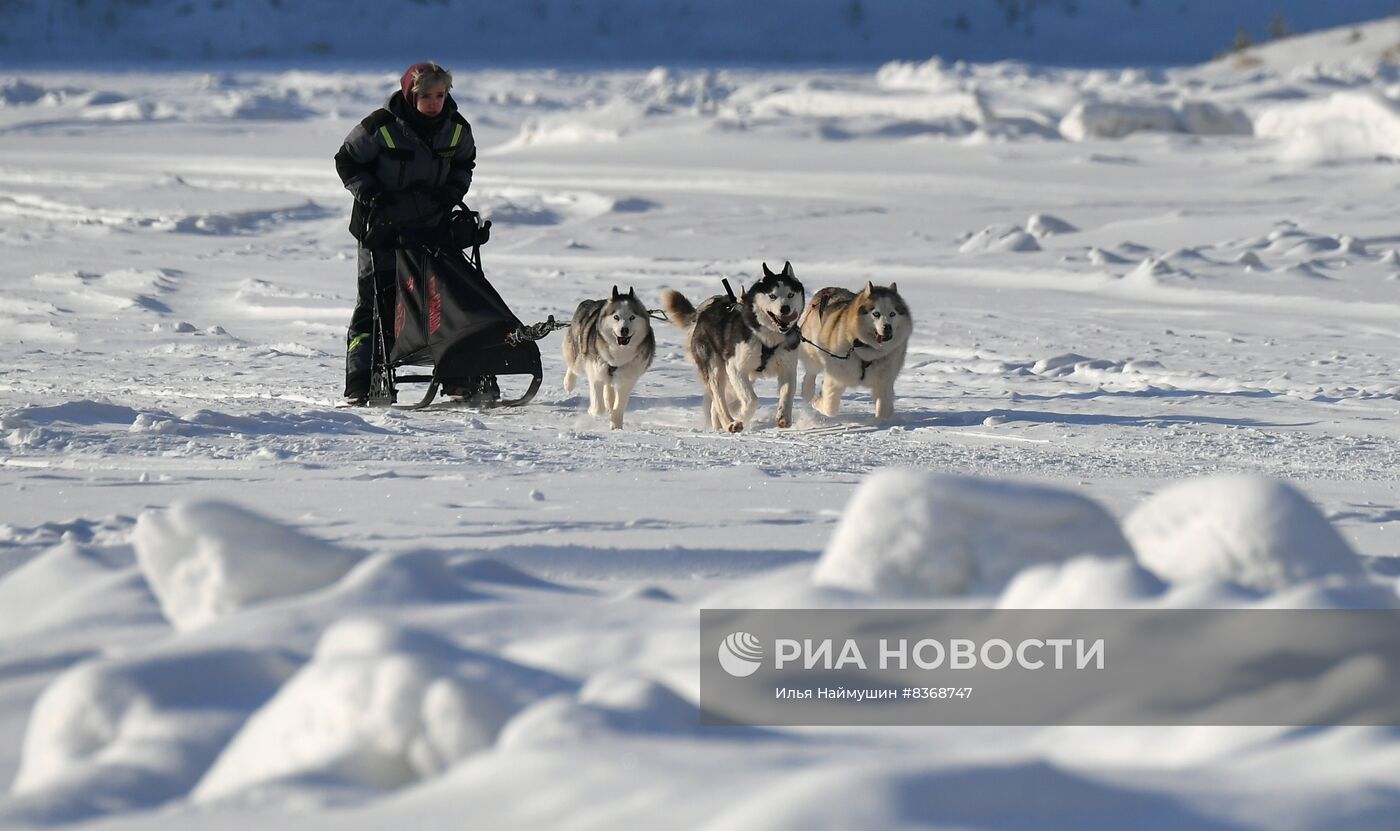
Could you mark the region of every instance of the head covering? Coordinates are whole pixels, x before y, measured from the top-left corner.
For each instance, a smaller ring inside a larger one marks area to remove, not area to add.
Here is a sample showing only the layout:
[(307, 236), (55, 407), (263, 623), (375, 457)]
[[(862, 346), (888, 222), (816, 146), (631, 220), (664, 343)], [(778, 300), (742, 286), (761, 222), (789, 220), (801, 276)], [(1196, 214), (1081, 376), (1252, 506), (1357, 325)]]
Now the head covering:
[(421, 72), (432, 68), (436, 65), (431, 62), (420, 62), (412, 65), (401, 75), (401, 89), (405, 102), (410, 113), (417, 112), (417, 96), (413, 89), (414, 83)]

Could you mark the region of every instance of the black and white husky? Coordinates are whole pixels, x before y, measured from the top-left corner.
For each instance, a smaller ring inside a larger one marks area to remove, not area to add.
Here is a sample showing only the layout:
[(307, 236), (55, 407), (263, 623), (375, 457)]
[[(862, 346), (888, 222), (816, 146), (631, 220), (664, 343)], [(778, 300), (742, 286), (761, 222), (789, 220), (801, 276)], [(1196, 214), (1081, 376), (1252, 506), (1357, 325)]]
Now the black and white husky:
[(637, 381), (650, 366), (655, 352), (655, 340), (646, 308), (631, 288), (624, 296), (615, 285), (610, 298), (605, 300), (584, 300), (577, 308), (563, 342), (563, 355), (566, 366), (564, 385), (566, 391), (572, 392), (578, 375), (586, 375), (589, 383), (590, 402), (589, 413), (596, 417), (609, 413), (611, 429), (621, 429), (628, 399)]
[(698, 309), (680, 293), (670, 289), (662, 294), (662, 306), (670, 322), (689, 331), (686, 349), (703, 385), (712, 427), (718, 430), (738, 433), (753, 416), (759, 404), (752, 381), (763, 376), (778, 380), (779, 403), (776, 424), (780, 429), (791, 426), (800, 339), (798, 319), (805, 306), (805, 290), (788, 263), (776, 274), (763, 264), (763, 278), (735, 299), (720, 295), (706, 300)]

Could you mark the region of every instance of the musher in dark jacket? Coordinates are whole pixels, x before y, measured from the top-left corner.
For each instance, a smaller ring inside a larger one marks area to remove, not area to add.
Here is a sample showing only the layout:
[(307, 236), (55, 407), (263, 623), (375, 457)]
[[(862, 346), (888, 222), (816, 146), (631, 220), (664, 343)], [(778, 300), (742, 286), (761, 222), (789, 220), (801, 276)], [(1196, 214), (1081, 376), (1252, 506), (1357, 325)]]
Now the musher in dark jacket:
[(354, 199), (349, 230), (358, 242), (358, 294), (347, 337), (345, 401), (352, 404), (364, 404), (369, 394), (376, 285), (385, 356), (393, 348), (396, 284), (394, 244), (399, 230), (435, 227), (468, 192), (477, 155), (471, 128), (450, 94), (452, 74), (435, 63), (425, 62), (411, 65), (401, 78), (401, 89), (390, 97), (385, 107), (372, 113), (350, 132), (335, 157), (337, 172)]

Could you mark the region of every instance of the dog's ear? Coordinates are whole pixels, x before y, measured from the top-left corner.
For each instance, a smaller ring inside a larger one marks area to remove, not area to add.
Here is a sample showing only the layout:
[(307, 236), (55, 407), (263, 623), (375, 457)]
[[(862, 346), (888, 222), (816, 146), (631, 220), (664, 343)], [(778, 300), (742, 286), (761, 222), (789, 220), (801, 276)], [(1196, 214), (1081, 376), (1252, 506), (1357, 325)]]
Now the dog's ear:
[(861, 293), (867, 296), (873, 294), (874, 287), (872, 281), (868, 281), (865, 287)]
[(898, 294), (897, 283), (891, 282), (888, 287), (889, 292)]
[(795, 277), (794, 272), (790, 262), (785, 260), (782, 275), (789, 278)]
[(765, 261), (762, 265), (762, 269), (765, 277), (777, 277), (769, 268)]
[(635, 288), (633, 287), (629, 287), (629, 292), (626, 296), (634, 300), (636, 299)]
[(622, 296), (619, 291), (618, 287), (615, 284), (612, 288), (611, 299), (612, 301), (616, 301), (620, 300)]

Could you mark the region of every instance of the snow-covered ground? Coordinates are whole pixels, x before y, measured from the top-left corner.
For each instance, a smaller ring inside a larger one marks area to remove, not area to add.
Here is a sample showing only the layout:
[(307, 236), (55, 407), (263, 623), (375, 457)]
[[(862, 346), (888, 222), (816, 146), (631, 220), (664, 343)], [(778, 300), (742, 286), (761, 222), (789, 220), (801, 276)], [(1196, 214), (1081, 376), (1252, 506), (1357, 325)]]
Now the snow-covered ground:
[(534, 404), (511, 412), (336, 410), (354, 270), (348, 204), (330, 160), (344, 134), (394, 87), (397, 71), (41, 72), (0, 80), (0, 585), (0, 827), (279, 828), (1391, 828), (1400, 805), (1400, 733), (1391, 728), (998, 728), (705, 730), (696, 723), (699, 608), (973, 604), (1012, 606), (1396, 606), (1400, 537), (1400, 229), (1394, 218), (1400, 134), (1400, 73), (1378, 59), (1396, 38), (1387, 22), (1302, 38), (1227, 62), (1173, 70), (1059, 70), (1015, 64), (889, 64), (877, 71), (482, 71), (462, 74), (454, 92), (483, 147), (471, 201), (497, 223), (484, 257), (488, 276), (526, 322), (570, 314), (578, 301), (631, 285), (652, 308), (666, 286), (701, 298), (789, 259), (808, 289), (897, 281), (917, 320), (892, 424), (875, 424), (868, 393), (851, 393), (836, 419), (799, 405), (794, 430), (771, 427), (777, 391), (764, 385), (758, 422), (738, 436), (709, 432), (679, 330), (658, 323), (658, 353), (619, 432), (586, 415), (587, 398), (563, 393), (558, 334), (543, 343), (547, 380)]

